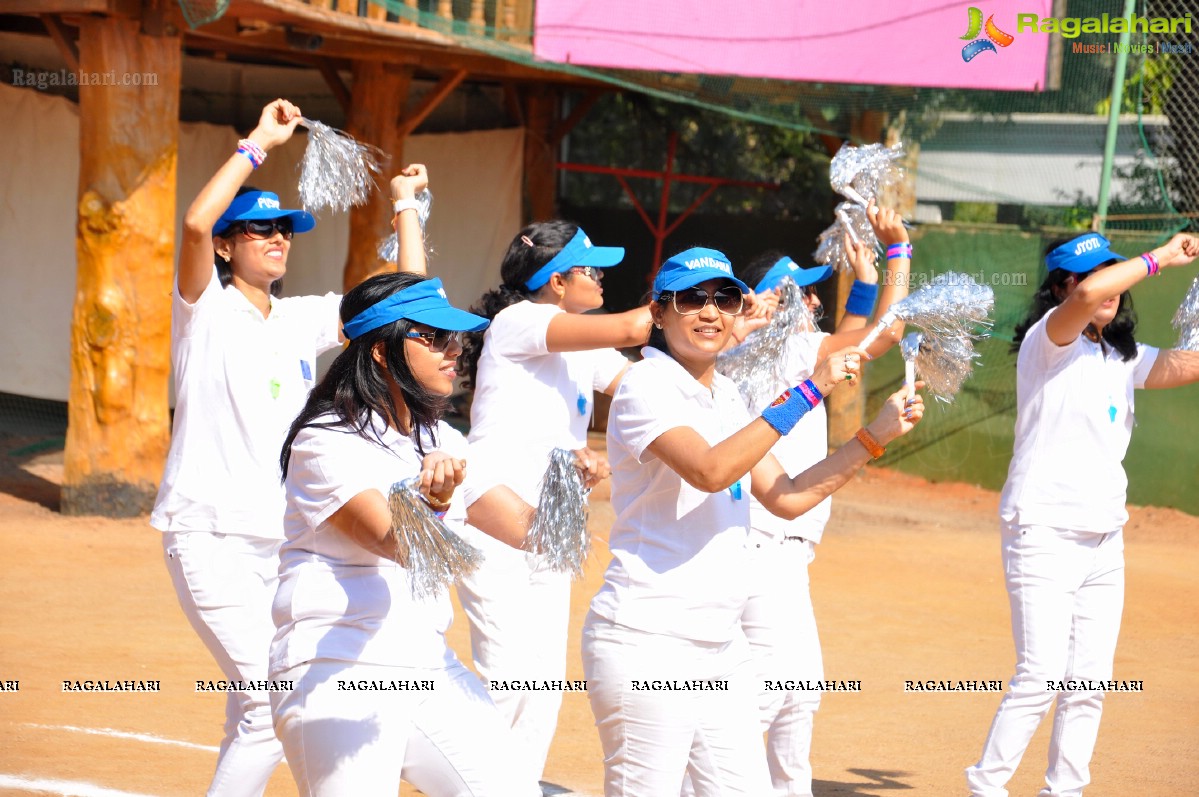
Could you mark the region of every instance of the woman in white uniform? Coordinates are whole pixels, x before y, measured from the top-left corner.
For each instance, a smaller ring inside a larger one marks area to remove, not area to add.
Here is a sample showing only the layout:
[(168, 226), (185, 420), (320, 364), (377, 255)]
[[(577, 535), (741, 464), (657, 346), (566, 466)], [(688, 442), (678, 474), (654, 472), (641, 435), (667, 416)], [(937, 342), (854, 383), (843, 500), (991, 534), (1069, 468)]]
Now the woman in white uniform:
[[(807, 573), (831, 513), (831, 496), (793, 520), (777, 517), (751, 496), (749, 546), (755, 577), (742, 621), (761, 678), (758, 687), (773, 797), (812, 797), (812, 772), (810, 757), (814, 716), (821, 703), (821, 691), (815, 689), (763, 690), (765, 682), (821, 682), (825, 679), (822, 655)], [(842, 323), (832, 335), (814, 327), (791, 336), (785, 348), (785, 381), (772, 387), (777, 394), (809, 377), (834, 351), (860, 344), (872, 328), (869, 316), (881, 317), (894, 303), (907, 295), (912, 250), (901, 217), (892, 210), (869, 205), (867, 215), (881, 244), (888, 248), (887, 277), (880, 293), (873, 250), (846, 240), (845, 245), (856, 278), (846, 302)], [(832, 273), (829, 266), (805, 269), (781, 253), (767, 253), (748, 264), (738, 275), (761, 296), (776, 289), (786, 277), (796, 282), (814, 324), (823, 309), (815, 287)], [(770, 451), (789, 475), (795, 475), (823, 460), (828, 452), (827, 416), (822, 403), (806, 414), (793, 433), (781, 438)], [(897, 322), (877, 338), (866, 351), (873, 358), (884, 354), (903, 336), (903, 322)], [(753, 406), (749, 411), (758, 413), (765, 407)]]
[[(398, 560), (387, 496), (393, 483), (417, 477), (424, 498), (452, 529), (462, 530), (466, 503), (454, 493), (464, 477), (465, 439), (439, 419), (453, 386), (461, 331), (483, 329), (487, 320), (449, 306), (440, 281), (409, 274), (383, 274), (369, 279), (346, 294), (341, 311), (348, 343), (291, 427), (281, 454), (287, 498), (286, 533), (273, 616), (279, 629), (270, 652), (270, 677), (293, 688), (272, 694), (276, 728), (301, 795), (320, 797), (395, 797), (402, 777), (432, 797), (532, 797), (541, 793), (535, 781), (518, 772), (514, 737), (481, 684), (447, 647), (444, 635), (453, 617), (448, 594), (414, 599), (408, 572)], [(512, 541), (519, 541), (524, 529), (514, 520)]]
[[(492, 320), (485, 334), (468, 336), (462, 367), (474, 389), (470, 433), (472, 473), (508, 487), (526, 504), (536, 507), (542, 478), (554, 448), (576, 450), (588, 478), (607, 475), (606, 459), (585, 450), (596, 390), (612, 395), (629, 362), (615, 348), (644, 344), (649, 332), (649, 310), (645, 307), (614, 314), (585, 314), (603, 306), (602, 273), (623, 260), (623, 248), (594, 246), (578, 226), (562, 220), (526, 226), (512, 241), (501, 267), (502, 286), (485, 294), (472, 311)], [(474, 663), (486, 683), (530, 680), (554, 682), (564, 680), (571, 575), (549, 570), (538, 556), (509, 548), (481, 532), (468, 537), (486, 553), (485, 565), (458, 585), (459, 597), (469, 619)], [(523, 762), (529, 775), (540, 779), (557, 722), (562, 692), (494, 690), (493, 698), (521, 739)], [(472, 518), (497, 517), (505, 511), (498, 492), (485, 494), (471, 505)]]
[(616, 520), (608, 540), (613, 558), (584, 626), (583, 659), (591, 703), (604, 750), (606, 797), (678, 794), (686, 774), (698, 795), (767, 795), (771, 789), (759, 724), (757, 678), (740, 622), (753, 579), (747, 547), (750, 492), (775, 514), (793, 518), (817, 505), (889, 442), (912, 428), (924, 411), (919, 396), (905, 404), (903, 392), (890, 396), (879, 416), (852, 441), (796, 478), (789, 478), (768, 450), (835, 386), (858, 376), (860, 355), (854, 350), (836, 353), (807, 380), (789, 390), (757, 418), (751, 416), (732, 382), (715, 372), (717, 354), (725, 347), (748, 288), (734, 277), (727, 258), (715, 250), (692, 249), (668, 259), (655, 278), (652, 311), (656, 328), (644, 360), (630, 368), (615, 396), (607, 433)]
[(274, 628), (269, 611), (277, 583), (279, 545), (283, 538), (284, 495), (279, 482), (278, 449), (314, 382), (317, 355), (338, 345), (338, 295), (275, 298), (284, 275), (293, 235), (311, 230), (316, 222), (306, 211), (282, 209), (275, 193), (239, 188), (272, 149), (291, 138), (301, 111), (283, 99), (264, 107), (257, 126), (201, 191), (185, 214), (172, 311), (171, 349), (176, 399), (171, 445), (150, 525), (163, 532), (164, 555), (182, 610), (221, 668), (225, 680), (245, 687), (227, 694), (225, 731), (208, 795), (260, 796), (284, 753), (272, 730), (269, 699), (260, 686), (267, 680), (267, 655)]
[(1096, 743), (1104, 697), (1102, 682), (1111, 681), (1124, 597), (1123, 527), (1127, 520), (1126, 477), (1122, 464), (1134, 425), (1134, 389), (1164, 389), (1199, 381), (1199, 352), (1159, 349), (1136, 342), (1130, 288), (1163, 268), (1190, 264), (1199, 252), (1199, 239), (1177, 234), (1165, 245), (1131, 260), (1114, 253), (1105, 237), (1092, 232), (1051, 248), (1046, 257), (1048, 274), (1035, 295), (1029, 315), (1016, 327), (1017, 365), (1017, 410), (1014, 451), (1000, 505), (1001, 547), (1016, 653), (1016, 671), (998, 708), (978, 762), (966, 770), (969, 792), (976, 797), (1007, 797), (1006, 787), (1042, 718), (1056, 702), (1042, 797), (1079, 797), (1090, 780), (1089, 763)]

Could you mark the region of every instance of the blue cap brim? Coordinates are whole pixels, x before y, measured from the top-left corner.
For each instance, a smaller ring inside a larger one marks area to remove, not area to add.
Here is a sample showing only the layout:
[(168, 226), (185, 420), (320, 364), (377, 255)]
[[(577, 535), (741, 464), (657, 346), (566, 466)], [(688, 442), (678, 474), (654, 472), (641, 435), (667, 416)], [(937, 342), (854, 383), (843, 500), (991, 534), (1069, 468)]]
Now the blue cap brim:
[(660, 287), (657, 292), (681, 290), (692, 287), (708, 280), (717, 279), (725, 280), (736, 285), (745, 293), (751, 292), (749, 286), (739, 279), (724, 272), (714, 269), (696, 269), (680, 273)]
[(622, 262), (625, 256), (625, 247), (603, 247), (593, 246), (585, 250), (584, 255), (570, 265), (575, 266), (590, 266), (600, 268), (612, 267)]
[(213, 229), (213, 236), (220, 235), (237, 222), (249, 220), (268, 220), (282, 218), (289, 218), (292, 222), (293, 232), (297, 234), (305, 233), (312, 230), (317, 225), (313, 215), (303, 210), (290, 210), (262, 208), (254, 208), (243, 213), (232, 219), (219, 221)]
[(1122, 262), (1130, 259), (1107, 248), (1103, 248), (1084, 253), (1061, 261), (1053, 270), (1059, 269), (1077, 273), (1089, 272), (1099, 266), (1114, 260)]
[(434, 328), (455, 331), (477, 332), (486, 328), (490, 323), (488, 319), (453, 307), (440, 307), (424, 310), (418, 310), (405, 316), (411, 321), (427, 325)]

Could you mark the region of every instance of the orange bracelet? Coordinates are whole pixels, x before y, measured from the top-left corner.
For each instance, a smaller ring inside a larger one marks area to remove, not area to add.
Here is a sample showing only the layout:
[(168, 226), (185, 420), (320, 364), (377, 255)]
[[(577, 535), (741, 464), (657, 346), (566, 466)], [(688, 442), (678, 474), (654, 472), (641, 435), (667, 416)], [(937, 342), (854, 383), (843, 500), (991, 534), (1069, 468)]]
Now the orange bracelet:
[(861, 427), (855, 434), (856, 439), (860, 442), (872, 458), (876, 460), (883, 456), (886, 450), (869, 432), (865, 427)]

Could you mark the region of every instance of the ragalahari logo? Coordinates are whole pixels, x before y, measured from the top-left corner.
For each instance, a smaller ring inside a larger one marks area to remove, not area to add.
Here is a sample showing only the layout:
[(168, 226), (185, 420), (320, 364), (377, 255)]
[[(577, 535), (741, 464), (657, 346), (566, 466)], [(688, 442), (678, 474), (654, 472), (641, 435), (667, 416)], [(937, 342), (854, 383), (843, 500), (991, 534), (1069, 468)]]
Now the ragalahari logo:
[[(1014, 40), (1014, 36), (999, 29), (994, 22), (993, 15), (987, 17), (984, 26), (983, 19), (983, 12), (978, 7), (968, 7), (968, 30), (960, 39), (970, 41), (962, 50), (963, 61), (969, 62), (984, 51), (997, 52), (996, 47), (1008, 47)], [(986, 38), (979, 38), (979, 34), (985, 31)]]

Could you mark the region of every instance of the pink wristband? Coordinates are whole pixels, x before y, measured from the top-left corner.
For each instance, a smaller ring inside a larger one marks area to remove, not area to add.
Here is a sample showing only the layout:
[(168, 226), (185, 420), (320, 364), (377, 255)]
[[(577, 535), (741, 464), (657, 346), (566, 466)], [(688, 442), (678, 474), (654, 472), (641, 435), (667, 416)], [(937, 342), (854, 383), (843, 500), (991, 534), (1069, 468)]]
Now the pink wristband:
[(1150, 276), (1156, 275), (1160, 273), (1160, 265), (1154, 254), (1146, 252), (1140, 256), (1147, 266), (1147, 275)]

